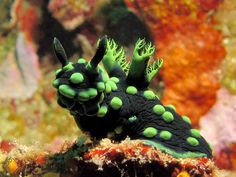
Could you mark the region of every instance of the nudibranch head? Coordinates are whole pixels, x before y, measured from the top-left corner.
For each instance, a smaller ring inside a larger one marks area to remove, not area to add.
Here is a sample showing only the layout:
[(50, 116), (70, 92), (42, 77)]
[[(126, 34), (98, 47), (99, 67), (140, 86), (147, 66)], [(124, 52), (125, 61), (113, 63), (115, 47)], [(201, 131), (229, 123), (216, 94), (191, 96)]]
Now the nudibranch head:
[(77, 63), (72, 63), (68, 61), (66, 54), (60, 42), (55, 37), (54, 42), (54, 47), (55, 53), (58, 59), (62, 65), (62, 67), (56, 71), (56, 78), (53, 82), (53, 86), (58, 90), (58, 101), (59, 105), (70, 110), (72, 113), (82, 115), (95, 115), (99, 108), (99, 103), (102, 102), (104, 97), (103, 92), (105, 89), (105, 83), (106, 77), (104, 72), (102, 68), (98, 66), (99, 61), (102, 59), (105, 52), (106, 40), (106, 36), (100, 40), (97, 52), (96, 53), (92, 60), (88, 62), (82, 58), (79, 59)]

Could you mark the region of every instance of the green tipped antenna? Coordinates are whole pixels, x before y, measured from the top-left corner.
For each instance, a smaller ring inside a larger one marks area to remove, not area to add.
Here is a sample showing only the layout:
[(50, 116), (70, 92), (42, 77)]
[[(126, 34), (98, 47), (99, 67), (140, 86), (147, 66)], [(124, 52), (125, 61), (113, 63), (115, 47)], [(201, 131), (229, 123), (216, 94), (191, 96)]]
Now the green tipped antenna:
[(68, 64), (68, 59), (65, 51), (62, 45), (59, 40), (55, 37), (54, 36), (53, 45), (54, 51), (57, 58), (60, 62), (62, 65), (62, 67)]

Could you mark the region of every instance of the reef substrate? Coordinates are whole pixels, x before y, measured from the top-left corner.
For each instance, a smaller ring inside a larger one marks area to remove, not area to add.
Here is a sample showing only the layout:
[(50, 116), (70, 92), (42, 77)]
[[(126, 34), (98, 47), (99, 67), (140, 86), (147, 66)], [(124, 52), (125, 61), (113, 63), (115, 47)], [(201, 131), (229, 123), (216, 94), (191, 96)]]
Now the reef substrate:
[(74, 176), (81, 177), (90, 176), (97, 177), (120, 176), (134, 176), (139, 177), (143, 176), (164, 177), (218, 177), (222, 176), (220, 170), (218, 170), (213, 161), (207, 158), (179, 158), (175, 158), (156, 149), (150, 146), (145, 145), (142, 140), (131, 140), (127, 138), (119, 144), (113, 142), (109, 139), (103, 139), (96, 145), (88, 144), (84, 144), (80, 137), (78, 141), (71, 145), (70, 145), (59, 153), (53, 155), (48, 153), (37, 151), (28, 151), (26, 155), (22, 150), (20, 155), (18, 150), (18, 155), (9, 157), (2, 163), (5, 170), (5, 174), (10, 174), (10, 176), (16, 176), (20, 175), (25, 176), (29, 175), (38, 176), (45, 176), (49, 175), (53, 176), (70, 177)]

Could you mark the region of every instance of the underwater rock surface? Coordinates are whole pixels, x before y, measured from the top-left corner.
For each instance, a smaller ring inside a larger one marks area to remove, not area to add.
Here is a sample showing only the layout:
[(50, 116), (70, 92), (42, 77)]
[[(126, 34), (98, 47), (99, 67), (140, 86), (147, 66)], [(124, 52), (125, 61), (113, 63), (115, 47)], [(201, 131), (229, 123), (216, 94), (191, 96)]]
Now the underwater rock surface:
[(212, 161), (206, 158), (197, 158), (193, 159), (189, 158), (185, 159), (177, 159), (158, 150), (150, 146), (143, 144), (143, 141), (127, 139), (118, 144), (113, 142), (109, 139), (103, 139), (96, 145), (84, 144), (85, 139), (81, 137), (73, 145), (65, 145), (63, 149), (60, 153), (53, 154), (34, 148), (19, 147), (14, 150), (8, 155), (4, 155), (0, 153), (0, 167), (4, 170), (0, 170), (0, 175), (20, 176), (19, 175), (25, 176), (29, 175), (36, 176), (45, 176), (50, 175), (54, 176), (69, 177), (75, 176), (80, 177), (85, 177), (89, 176), (98, 177), (108, 177), (112, 176), (117, 177), (124, 176), (133, 176), (142, 177), (146, 175), (150, 175), (154, 177), (223, 177), (222, 173), (217, 169)]

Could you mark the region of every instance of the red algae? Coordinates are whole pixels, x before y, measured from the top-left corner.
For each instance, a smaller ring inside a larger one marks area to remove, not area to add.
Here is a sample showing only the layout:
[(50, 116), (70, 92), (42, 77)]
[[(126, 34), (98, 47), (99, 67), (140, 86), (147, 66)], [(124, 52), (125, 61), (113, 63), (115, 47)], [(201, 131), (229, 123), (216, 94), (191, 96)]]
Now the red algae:
[(221, 1), (217, 0), (212, 0), (208, 2), (202, 3), (198, 1), (175, 1), (177, 0), (169, 1), (164, 0), (159, 2), (151, 0), (145, 1), (138, 0), (132, 1), (126, 0), (127, 5), (139, 16), (144, 19), (151, 32), (154, 42), (159, 48), (157, 57), (165, 58), (165, 63), (161, 72), (165, 87), (163, 99), (163, 102), (166, 103), (175, 105), (179, 113), (190, 116), (194, 125), (197, 126), (200, 117), (206, 113), (216, 101), (216, 93), (220, 86), (219, 80), (217, 77), (217, 71), (225, 55), (225, 50), (222, 44), (223, 37), (220, 31), (219, 31), (214, 28), (215, 22), (214, 18), (209, 12), (213, 11), (217, 8)]

